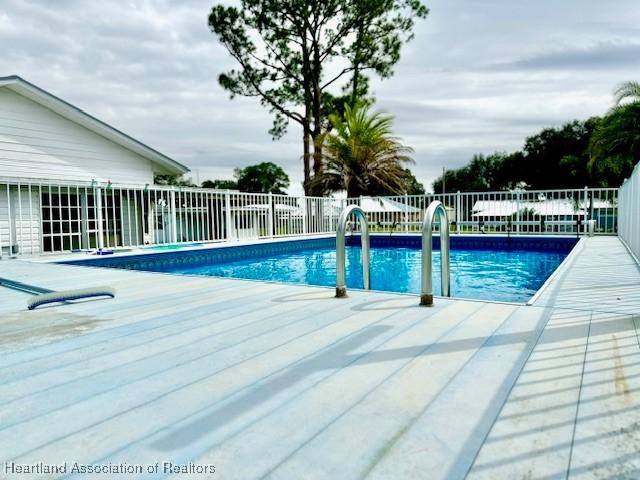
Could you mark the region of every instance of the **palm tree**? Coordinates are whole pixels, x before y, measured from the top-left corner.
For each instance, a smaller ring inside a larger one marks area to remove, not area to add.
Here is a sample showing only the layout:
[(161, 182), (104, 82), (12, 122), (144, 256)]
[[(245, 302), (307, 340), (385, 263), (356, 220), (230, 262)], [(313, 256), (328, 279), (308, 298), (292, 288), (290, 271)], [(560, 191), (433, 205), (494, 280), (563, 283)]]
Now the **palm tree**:
[(633, 103), (640, 103), (640, 82), (632, 81), (628, 81), (619, 85), (614, 92), (615, 105), (619, 107), (624, 100), (629, 100)]
[[(615, 106), (598, 123), (596, 128), (591, 137), (589, 146), (590, 160), (588, 165), (591, 175), (599, 180), (600, 185), (615, 187), (619, 186), (623, 179), (629, 176), (640, 157), (640, 82), (629, 81), (621, 84), (614, 92)], [(630, 101), (622, 103), (625, 99)]]
[(348, 197), (357, 197), (361, 195), (382, 195), (401, 194), (405, 192), (407, 183), (407, 175), (404, 165), (414, 162), (409, 155), (413, 150), (401, 143), (399, 139), (391, 134), (393, 117), (377, 112), (371, 113), (368, 106), (358, 104), (353, 107), (346, 105), (343, 117), (334, 114), (329, 116), (333, 129), (324, 136), (323, 173), (314, 179), (323, 191), (337, 191), (346, 190)]

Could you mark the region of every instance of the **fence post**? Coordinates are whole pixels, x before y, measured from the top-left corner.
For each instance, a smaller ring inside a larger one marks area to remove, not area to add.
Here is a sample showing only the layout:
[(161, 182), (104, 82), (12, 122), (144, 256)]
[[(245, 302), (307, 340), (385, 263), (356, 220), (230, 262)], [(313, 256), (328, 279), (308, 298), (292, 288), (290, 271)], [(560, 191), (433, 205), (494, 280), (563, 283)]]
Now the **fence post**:
[(103, 219), (103, 212), (102, 191), (101, 187), (96, 186), (94, 195), (95, 197), (96, 208), (97, 234), (97, 245), (99, 250), (104, 249), (104, 242)]
[(404, 199), (405, 208), (404, 217), (405, 229), (405, 233), (409, 232), (409, 215), (408, 211), (409, 207), (409, 198), (407, 194), (405, 194)]
[(11, 199), (11, 185), (7, 184), (7, 197), (8, 229), (8, 233), (9, 247), (8, 254), (9, 258), (13, 258), (13, 232), (15, 225), (15, 219), (13, 214), (12, 216)]
[(520, 233), (520, 190), (516, 188), (516, 233)]
[[(7, 195), (7, 225), (10, 232), (11, 224), (11, 220), (9, 215), (10, 213), (10, 205), (9, 183), (4, 186), (6, 187)], [(0, 261), (3, 257), (3, 244), (2, 239), (3, 235), (1, 227), (0, 230)], [(9, 259), (11, 256), (11, 242), (9, 242), (9, 249), (8, 253)]]
[(304, 197), (301, 197), (302, 215), (303, 219), (303, 234), (307, 235), (308, 231), (308, 227), (307, 208), (307, 197), (302, 196)]
[(274, 210), (273, 201), (273, 196), (272, 192), (269, 192), (268, 197), (268, 234), (269, 238), (273, 238), (274, 234), (274, 229), (273, 214)]
[[(90, 249), (89, 222), (89, 215), (88, 196), (86, 186), (81, 196), (81, 248), (86, 249)], [(43, 250), (43, 245), (41, 245), (41, 246)]]
[(456, 233), (460, 233), (460, 222), (462, 221), (461, 210), (461, 193), (458, 189), (456, 196), (456, 211), (455, 215), (456, 227)]
[(177, 230), (177, 218), (176, 209), (175, 190), (172, 188), (169, 195), (170, 199), (170, 211), (169, 209), (170, 215), (171, 243), (178, 243)]
[(333, 222), (333, 211), (334, 201), (333, 197), (328, 199), (329, 207), (329, 213), (328, 211), (329, 223), (328, 229), (329, 233), (334, 231)]
[(583, 219), (583, 234), (586, 235), (588, 231), (587, 227), (588, 213), (587, 215), (588, 209), (588, 188), (586, 185), (584, 188), (584, 205), (583, 212), (584, 210)]
[(230, 203), (231, 196), (228, 190), (225, 193), (225, 220), (226, 240), (231, 242), (232, 238), (231, 236), (232, 234), (232, 228), (233, 224), (231, 216), (231, 201)]

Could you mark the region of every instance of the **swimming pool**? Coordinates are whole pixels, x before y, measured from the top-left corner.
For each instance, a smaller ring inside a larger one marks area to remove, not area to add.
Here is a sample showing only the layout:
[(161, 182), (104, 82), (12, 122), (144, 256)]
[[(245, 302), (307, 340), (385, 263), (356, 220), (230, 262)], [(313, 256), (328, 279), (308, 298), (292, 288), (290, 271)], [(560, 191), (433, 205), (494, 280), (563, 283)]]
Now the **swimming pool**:
[[(335, 238), (259, 243), (251, 245), (168, 252), (70, 261), (65, 263), (181, 274), (237, 278), (326, 286), (335, 286), (336, 275)], [(525, 303), (531, 298), (564, 259), (576, 243), (576, 238), (560, 237), (545, 237), (451, 236), (451, 293), (453, 297)], [(371, 235), (371, 289), (404, 293), (419, 293), (421, 268), (420, 236), (415, 235)], [(362, 288), (361, 250), (358, 236), (351, 236), (347, 240), (346, 276), (348, 288)], [(440, 294), (440, 258), (438, 238), (434, 238), (434, 264), (433, 275), (434, 293)]]

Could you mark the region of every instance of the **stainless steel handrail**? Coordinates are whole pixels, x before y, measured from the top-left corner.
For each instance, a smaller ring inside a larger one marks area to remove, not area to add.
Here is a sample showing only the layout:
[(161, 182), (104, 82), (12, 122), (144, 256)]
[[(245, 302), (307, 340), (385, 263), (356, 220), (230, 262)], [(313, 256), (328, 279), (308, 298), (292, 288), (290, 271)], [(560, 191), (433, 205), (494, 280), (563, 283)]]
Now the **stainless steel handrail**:
[(345, 278), (346, 256), (346, 228), (348, 219), (352, 213), (360, 217), (362, 254), (363, 278), (364, 289), (370, 289), (369, 243), (369, 232), (367, 219), (363, 210), (356, 205), (349, 205), (342, 211), (338, 220), (336, 235), (336, 298), (346, 297), (346, 283)]
[(441, 276), (442, 296), (450, 296), (450, 270), (449, 247), (449, 228), (448, 215), (446, 209), (440, 201), (432, 201), (427, 210), (422, 225), (422, 273), (420, 305), (427, 306), (433, 306), (432, 265), (432, 250), (433, 222), (437, 214), (439, 214), (440, 232), (441, 270)]

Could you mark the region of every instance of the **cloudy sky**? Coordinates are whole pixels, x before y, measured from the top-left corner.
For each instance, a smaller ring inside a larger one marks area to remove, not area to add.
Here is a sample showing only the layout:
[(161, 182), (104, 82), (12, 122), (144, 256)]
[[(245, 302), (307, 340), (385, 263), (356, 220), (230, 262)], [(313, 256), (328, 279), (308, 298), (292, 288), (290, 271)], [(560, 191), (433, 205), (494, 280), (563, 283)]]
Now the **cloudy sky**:
[[(393, 79), (373, 83), (378, 107), (395, 116), (395, 132), (415, 150), (415, 174), (428, 187), (444, 166), (452, 169), (467, 162), (473, 153), (520, 149), (525, 137), (545, 127), (604, 113), (611, 105), (611, 91), (623, 80), (640, 80), (640, 5), (637, 0), (542, 0), (534, 1), (494, 0), (430, 0), (426, 4), (432, 12), (418, 25), (414, 41), (405, 47)], [(189, 166), (196, 181), (212, 178), (231, 178), (233, 168), (270, 160), (283, 166), (292, 179), (291, 193), (301, 193), (302, 168), (300, 131), (294, 126), (285, 138), (274, 143), (268, 134), (271, 118), (254, 99), (230, 99), (217, 83), (217, 75), (234, 65), (208, 28), (207, 19), (213, 0), (132, 0), (124, 1), (55, 0), (0, 0), (0, 76), (17, 74)]]

